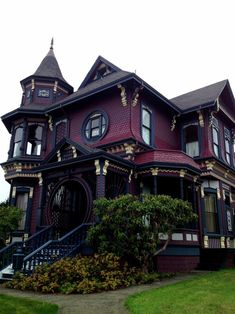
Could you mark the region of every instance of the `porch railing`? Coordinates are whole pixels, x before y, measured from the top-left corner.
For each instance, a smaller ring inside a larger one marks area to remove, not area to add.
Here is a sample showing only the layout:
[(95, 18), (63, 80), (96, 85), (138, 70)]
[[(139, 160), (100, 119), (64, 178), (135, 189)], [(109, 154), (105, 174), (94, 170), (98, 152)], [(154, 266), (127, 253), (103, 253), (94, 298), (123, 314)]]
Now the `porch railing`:
[(16, 252), (18, 248), (21, 248), (24, 252), (27, 255), (31, 253), (50, 239), (52, 238), (53, 234), (53, 225), (51, 225), (44, 228), (35, 234), (30, 237), (25, 241), (18, 241), (14, 242), (0, 250), (0, 271), (12, 263), (12, 258), (13, 256)]
[(24, 258), (23, 267), (23, 272), (29, 274), (33, 272), (36, 267), (44, 263), (51, 264), (57, 261), (62, 258), (70, 256), (74, 256), (79, 250), (86, 239), (87, 231), (92, 224), (83, 224), (77, 227), (65, 235), (61, 238), (57, 240), (50, 240), (39, 248)]

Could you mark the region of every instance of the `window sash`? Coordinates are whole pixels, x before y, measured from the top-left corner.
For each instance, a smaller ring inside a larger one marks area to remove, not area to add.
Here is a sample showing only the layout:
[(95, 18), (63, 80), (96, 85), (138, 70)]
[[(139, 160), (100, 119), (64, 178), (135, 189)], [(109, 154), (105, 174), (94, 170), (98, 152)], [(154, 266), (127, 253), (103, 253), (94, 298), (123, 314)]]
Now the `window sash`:
[(208, 194), (204, 196), (205, 211), (205, 215), (207, 232), (212, 233), (217, 233), (219, 229), (218, 218), (218, 212), (217, 203), (216, 194)]

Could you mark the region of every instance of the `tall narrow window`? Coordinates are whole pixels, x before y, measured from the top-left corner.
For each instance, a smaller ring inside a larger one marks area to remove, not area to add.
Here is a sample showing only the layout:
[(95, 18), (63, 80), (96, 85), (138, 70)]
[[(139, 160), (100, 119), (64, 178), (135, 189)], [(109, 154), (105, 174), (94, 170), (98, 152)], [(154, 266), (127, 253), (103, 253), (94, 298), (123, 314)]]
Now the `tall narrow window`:
[(232, 232), (233, 231), (232, 214), (232, 210), (230, 206), (231, 206), (230, 201), (230, 195), (229, 191), (225, 191), (225, 201), (224, 199), (225, 208), (227, 219), (227, 228), (229, 232)]
[(29, 155), (34, 155), (39, 156), (41, 153), (42, 144), (42, 140), (43, 126), (39, 124), (35, 124), (29, 123), (28, 128), (28, 132), (27, 145), (26, 154)]
[(184, 137), (185, 151), (189, 156), (194, 157), (199, 156), (199, 149), (198, 130), (198, 126), (197, 124), (193, 125), (195, 124), (187, 126), (184, 129)]
[(207, 232), (212, 233), (218, 233), (219, 229), (218, 217), (217, 200), (216, 193), (206, 193), (205, 196), (204, 200), (205, 202), (205, 210), (206, 224)]
[(144, 108), (142, 108), (142, 135), (143, 139), (146, 144), (151, 145), (151, 113), (148, 109)]
[(25, 229), (26, 217), (27, 212), (28, 198), (28, 193), (17, 193), (16, 202), (16, 207), (21, 208), (23, 212), (23, 214), (20, 222), (19, 223), (18, 229), (20, 230), (24, 230)]
[(231, 140), (230, 131), (226, 128), (224, 128), (224, 132), (225, 146), (225, 154), (226, 160), (230, 165), (231, 163)]
[(219, 157), (219, 127), (218, 120), (215, 118), (213, 118), (212, 125), (212, 133), (213, 145), (213, 149), (216, 156)]
[(23, 124), (20, 124), (20, 125), (16, 127), (14, 137), (13, 155), (13, 157), (20, 156), (21, 154), (21, 149), (23, 137)]

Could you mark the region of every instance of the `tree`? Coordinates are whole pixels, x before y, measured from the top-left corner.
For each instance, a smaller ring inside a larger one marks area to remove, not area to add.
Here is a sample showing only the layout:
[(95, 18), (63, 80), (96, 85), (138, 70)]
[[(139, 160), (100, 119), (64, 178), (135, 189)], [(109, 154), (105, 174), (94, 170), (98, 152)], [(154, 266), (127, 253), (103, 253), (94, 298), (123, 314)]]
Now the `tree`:
[[(145, 271), (149, 266), (153, 256), (158, 254), (166, 248), (168, 244), (172, 233), (176, 227), (184, 225), (192, 221), (197, 217), (193, 212), (191, 203), (165, 195), (143, 195), (141, 199), (135, 196), (129, 194), (113, 199), (100, 198), (94, 202), (94, 212), (99, 222), (91, 228), (88, 233), (88, 239), (99, 253), (110, 252), (122, 257), (130, 262), (142, 267)], [(159, 246), (159, 234), (168, 234), (168, 239), (163, 246)]]
[(11, 232), (17, 229), (19, 222), (22, 217), (22, 210), (14, 206), (9, 205), (7, 201), (5, 202), (1, 202), (0, 205), (0, 249), (2, 243), (2, 247)]

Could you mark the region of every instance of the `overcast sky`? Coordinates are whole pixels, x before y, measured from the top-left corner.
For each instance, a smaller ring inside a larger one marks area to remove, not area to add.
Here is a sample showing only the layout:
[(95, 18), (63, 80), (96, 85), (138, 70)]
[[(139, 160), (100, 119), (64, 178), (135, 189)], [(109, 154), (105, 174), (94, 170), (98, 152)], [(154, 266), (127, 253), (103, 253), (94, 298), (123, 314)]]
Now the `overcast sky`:
[[(20, 81), (35, 72), (40, 63), (49, 50), (51, 38), (54, 37), (54, 51), (64, 77), (76, 90), (96, 59), (100, 55), (124, 70), (134, 72), (166, 97), (171, 98), (187, 92), (228, 78), (235, 94), (235, 20), (234, 16), (235, 0), (147, 0), (143, 1), (137, 0), (90, 0), (85, 1), (73, 0), (60, 1), (48, 0), (33, 1), (29, 0), (1, 1), (0, 8), (0, 25), (1, 43), (0, 76), (1, 95), (0, 116), (20, 106), (22, 92)], [(0, 162), (6, 162), (10, 136), (0, 121), (1, 146), (0, 155)], [(5, 200), (9, 193), (9, 184), (4, 182), (4, 176), (1, 168), (0, 173), (0, 201)]]

